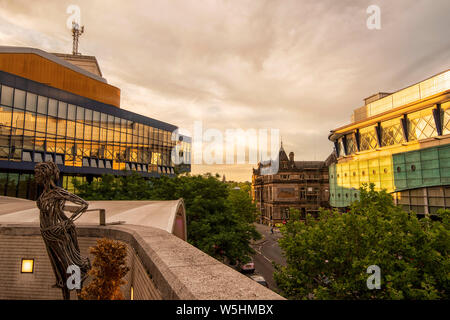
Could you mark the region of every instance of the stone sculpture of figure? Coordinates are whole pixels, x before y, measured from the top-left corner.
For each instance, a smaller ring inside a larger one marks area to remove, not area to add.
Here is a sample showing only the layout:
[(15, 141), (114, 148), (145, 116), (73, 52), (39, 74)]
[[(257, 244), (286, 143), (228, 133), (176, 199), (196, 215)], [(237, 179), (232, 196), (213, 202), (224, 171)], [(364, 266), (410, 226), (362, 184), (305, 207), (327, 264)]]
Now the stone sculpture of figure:
[[(79, 197), (56, 185), (55, 183), (59, 178), (59, 170), (57, 166), (54, 162), (49, 161), (40, 163), (35, 166), (35, 178), (37, 183), (43, 186), (43, 191), (37, 201), (37, 206), (40, 210), (40, 229), (56, 279), (55, 287), (62, 288), (63, 299), (70, 300), (70, 292), (67, 284), (67, 280), (71, 275), (67, 273), (67, 268), (72, 265), (77, 265), (80, 269), (80, 273), (81, 287), (91, 266), (88, 258), (81, 257), (74, 221), (84, 213), (88, 207), (88, 203)], [(65, 213), (66, 207), (66, 201), (75, 204), (72, 214), (68, 217)], [(82, 290), (77, 290), (78, 295)]]

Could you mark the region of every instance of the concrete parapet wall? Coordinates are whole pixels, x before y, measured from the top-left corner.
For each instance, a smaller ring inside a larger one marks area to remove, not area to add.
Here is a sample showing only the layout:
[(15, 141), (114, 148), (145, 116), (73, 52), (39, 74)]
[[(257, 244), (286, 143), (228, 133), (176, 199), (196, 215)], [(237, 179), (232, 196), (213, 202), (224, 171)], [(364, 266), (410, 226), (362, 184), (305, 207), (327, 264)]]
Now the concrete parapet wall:
[[(127, 284), (122, 287), (126, 300), (130, 298), (131, 285), (133, 287), (134, 299), (226, 299), (245, 300), (260, 299), (264, 300), (283, 299), (282, 297), (199, 250), (188, 243), (165, 231), (156, 228), (131, 225), (106, 226), (81, 225), (77, 226), (81, 254), (88, 255), (89, 247), (95, 245), (97, 239), (105, 237), (121, 241), (127, 244), (129, 272), (126, 278)], [(60, 289), (52, 288), (55, 280), (39, 228), (36, 224), (1, 224), (0, 229), (0, 299), (62, 299)], [(35, 258), (35, 272), (31, 274), (21, 274), (20, 269), (21, 258)]]

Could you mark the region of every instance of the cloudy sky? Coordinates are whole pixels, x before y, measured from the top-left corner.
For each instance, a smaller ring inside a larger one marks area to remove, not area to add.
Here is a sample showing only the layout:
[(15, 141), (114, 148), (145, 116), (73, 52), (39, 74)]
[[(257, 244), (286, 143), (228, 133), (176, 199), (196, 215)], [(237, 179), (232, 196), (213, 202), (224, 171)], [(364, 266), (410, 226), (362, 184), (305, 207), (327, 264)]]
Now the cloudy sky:
[[(5, 45), (30, 46), (53, 52), (71, 53), (72, 39), (66, 24), (68, 17), (67, 8), (71, 5), (79, 6), (85, 31), (80, 41), (80, 53), (97, 57), (104, 76), (109, 83), (122, 89), (121, 107), (125, 109), (177, 125), (185, 131), (192, 133), (194, 121), (201, 121), (204, 129), (216, 129), (224, 134), (226, 129), (279, 129), (286, 152), (294, 151), (296, 160), (324, 160), (333, 149), (327, 138), (329, 131), (348, 122), (353, 109), (361, 106), (363, 98), (380, 91), (395, 91), (450, 68), (450, 0), (444, 0), (184, 0), (117, 1), (109, 0), (0, 0), (0, 44)], [(193, 173), (210, 172), (224, 174), (231, 180), (250, 180), (252, 164), (228, 165), (204, 165), (193, 165)], [(372, 4), (381, 8), (381, 30), (369, 30), (366, 25), (369, 14), (365, 11)]]

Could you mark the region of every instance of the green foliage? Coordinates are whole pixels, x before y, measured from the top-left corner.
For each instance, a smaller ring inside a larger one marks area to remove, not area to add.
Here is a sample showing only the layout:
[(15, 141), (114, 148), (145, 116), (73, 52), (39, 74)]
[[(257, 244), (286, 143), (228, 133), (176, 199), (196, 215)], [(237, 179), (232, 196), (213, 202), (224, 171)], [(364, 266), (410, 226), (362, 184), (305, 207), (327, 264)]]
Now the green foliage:
[(103, 177), (98, 181), (92, 181), (91, 183), (81, 182), (75, 179), (72, 180), (77, 194), (84, 199), (89, 200), (141, 200), (150, 199), (152, 196), (150, 181), (146, 180), (140, 175), (134, 171), (124, 176), (117, 177), (109, 174), (101, 176)]
[(126, 265), (127, 250), (125, 244), (114, 240), (104, 238), (97, 241), (97, 245), (90, 248), (90, 253), (94, 255), (94, 259), (93, 266), (89, 273), (93, 278), (89, 285), (83, 288), (81, 294), (81, 298), (84, 300), (123, 300), (124, 297), (119, 287), (127, 282), (123, 280), (129, 269)]
[[(299, 212), (293, 212), (290, 220), (281, 230), (283, 237), (278, 241), (287, 258), (287, 267), (277, 265), (274, 277), (284, 296), (293, 299), (449, 299), (450, 277), (450, 210), (438, 212), (440, 219), (434, 221), (429, 218), (418, 219), (415, 214), (405, 212), (393, 204), (392, 197), (384, 191), (375, 192), (372, 184), (369, 189), (361, 188), (360, 201), (354, 202), (348, 213), (322, 210), (318, 219), (308, 216), (305, 221), (300, 221)], [(381, 270), (381, 289), (368, 290), (366, 282), (368, 277), (367, 268), (371, 265), (378, 265)]]
[(209, 174), (201, 175), (179, 175), (175, 177), (164, 176), (147, 180), (134, 173), (123, 177), (114, 178), (108, 175), (102, 177), (101, 181), (89, 183), (75, 183), (77, 194), (88, 200), (172, 200), (183, 198), (185, 203), (187, 220), (188, 242), (210, 255), (219, 259), (227, 260), (233, 263), (237, 261), (246, 262), (250, 261), (250, 255), (255, 251), (249, 246), (252, 239), (260, 239), (261, 235), (256, 230), (253, 224), (256, 218), (256, 209), (248, 193), (242, 190), (233, 189), (229, 184), (221, 182), (218, 175), (213, 176)]

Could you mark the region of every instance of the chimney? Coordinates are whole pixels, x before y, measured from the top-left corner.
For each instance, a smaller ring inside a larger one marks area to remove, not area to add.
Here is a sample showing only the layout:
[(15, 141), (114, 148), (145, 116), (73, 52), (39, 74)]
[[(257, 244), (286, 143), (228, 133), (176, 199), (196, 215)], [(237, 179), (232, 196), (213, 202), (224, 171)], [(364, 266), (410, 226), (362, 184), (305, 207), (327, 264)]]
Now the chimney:
[(289, 155), (289, 160), (292, 162), (294, 162), (294, 152), (290, 152)]

